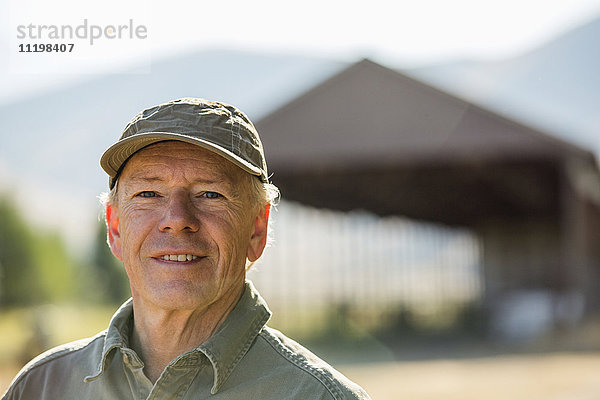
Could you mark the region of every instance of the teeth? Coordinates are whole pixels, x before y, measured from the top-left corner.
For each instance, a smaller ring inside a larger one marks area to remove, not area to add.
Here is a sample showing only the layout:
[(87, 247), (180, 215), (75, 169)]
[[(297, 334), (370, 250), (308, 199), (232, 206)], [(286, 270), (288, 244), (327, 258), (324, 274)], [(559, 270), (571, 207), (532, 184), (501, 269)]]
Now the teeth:
[(178, 255), (166, 255), (162, 256), (163, 261), (164, 260), (171, 261), (177, 261), (181, 262), (185, 261), (189, 261), (197, 259), (197, 256), (189, 254), (180, 254)]

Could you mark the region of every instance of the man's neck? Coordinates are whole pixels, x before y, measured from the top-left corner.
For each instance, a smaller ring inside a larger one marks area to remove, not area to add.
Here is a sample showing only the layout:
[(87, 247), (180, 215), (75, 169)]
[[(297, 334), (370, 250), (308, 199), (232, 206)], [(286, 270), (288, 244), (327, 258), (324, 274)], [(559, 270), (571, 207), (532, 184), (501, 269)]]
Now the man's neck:
[(144, 373), (152, 383), (156, 382), (167, 365), (178, 356), (199, 346), (210, 338), (239, 300), (241, 292), (233, 297), (213, 304), (203, 309), (189, 310), (164, 310), (145, 303), (143, 300), (134, 298), (134, 325), (130, 345), (139, 355), (145, 364)]

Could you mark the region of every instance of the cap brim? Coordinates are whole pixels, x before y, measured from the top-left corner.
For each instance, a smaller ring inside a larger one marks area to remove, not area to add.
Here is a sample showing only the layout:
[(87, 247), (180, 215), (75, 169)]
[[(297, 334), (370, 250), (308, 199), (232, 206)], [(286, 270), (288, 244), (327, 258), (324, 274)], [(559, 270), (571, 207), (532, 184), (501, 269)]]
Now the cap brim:
[(121, 168), (128, 158), (141, 149), (155, 143), (163, 141), (173, 140), (185, 142), (196, 145), (216, 153), (230, 161), (250, 174), (262, 177), (262, 171), (257, 167), (251, 164), (224, 148), (211, 142), (198, 138), (175, 133), (163, 132), (149, 132), (139, 134), (120, 140), (105, 151), (100, 160), (100, 164), (104, 171), (109, 175), (111, 189), (114, 183), (113, 180), (117, 175)]

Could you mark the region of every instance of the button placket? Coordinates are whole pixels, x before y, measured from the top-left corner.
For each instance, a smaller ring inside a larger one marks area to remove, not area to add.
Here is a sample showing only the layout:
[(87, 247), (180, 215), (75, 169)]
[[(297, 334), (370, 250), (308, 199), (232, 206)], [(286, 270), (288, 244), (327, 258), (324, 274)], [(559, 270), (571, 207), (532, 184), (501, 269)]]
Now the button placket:
[(139, 360), (135, 354), (132, 354), (128, 351), (123, 350), (121, 351), (124, 369), (127, 376), (132, 393), (137, 399), (146, 399), (151, 391), (153, 386), (151, 382), (143, 372), (144, 364)]
[(180, 364), (168, 366), (156, 382), (147, 400), (166, 398), (164, 397), (179, 399), (185, 395), (196, 376), (199, 370), (199, 366), (194, 363), (190, 365), (184, 362)]

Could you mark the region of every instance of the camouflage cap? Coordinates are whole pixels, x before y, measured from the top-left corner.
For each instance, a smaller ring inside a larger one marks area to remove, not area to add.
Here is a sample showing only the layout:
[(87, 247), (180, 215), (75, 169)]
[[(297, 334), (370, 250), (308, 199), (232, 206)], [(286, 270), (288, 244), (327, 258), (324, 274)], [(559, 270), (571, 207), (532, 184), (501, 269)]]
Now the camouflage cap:
[(109, 187), (113, 188), (120, 172), (128, 159), (140, 149), (157, 142), (173, 140), (194, 144), (219, 154), (249, 173), (258, 176), (264, 182), (268, 182), (267, 167), (263, 149), (257, 130), (245, 114), (235, 107), (224, 103), (196, 98), (183, 98), (146, 109), (137, 114), (125, 128), (119, 140), (105, 151), (101, 158), (100, 163), (105, 172), (109, 175)]

